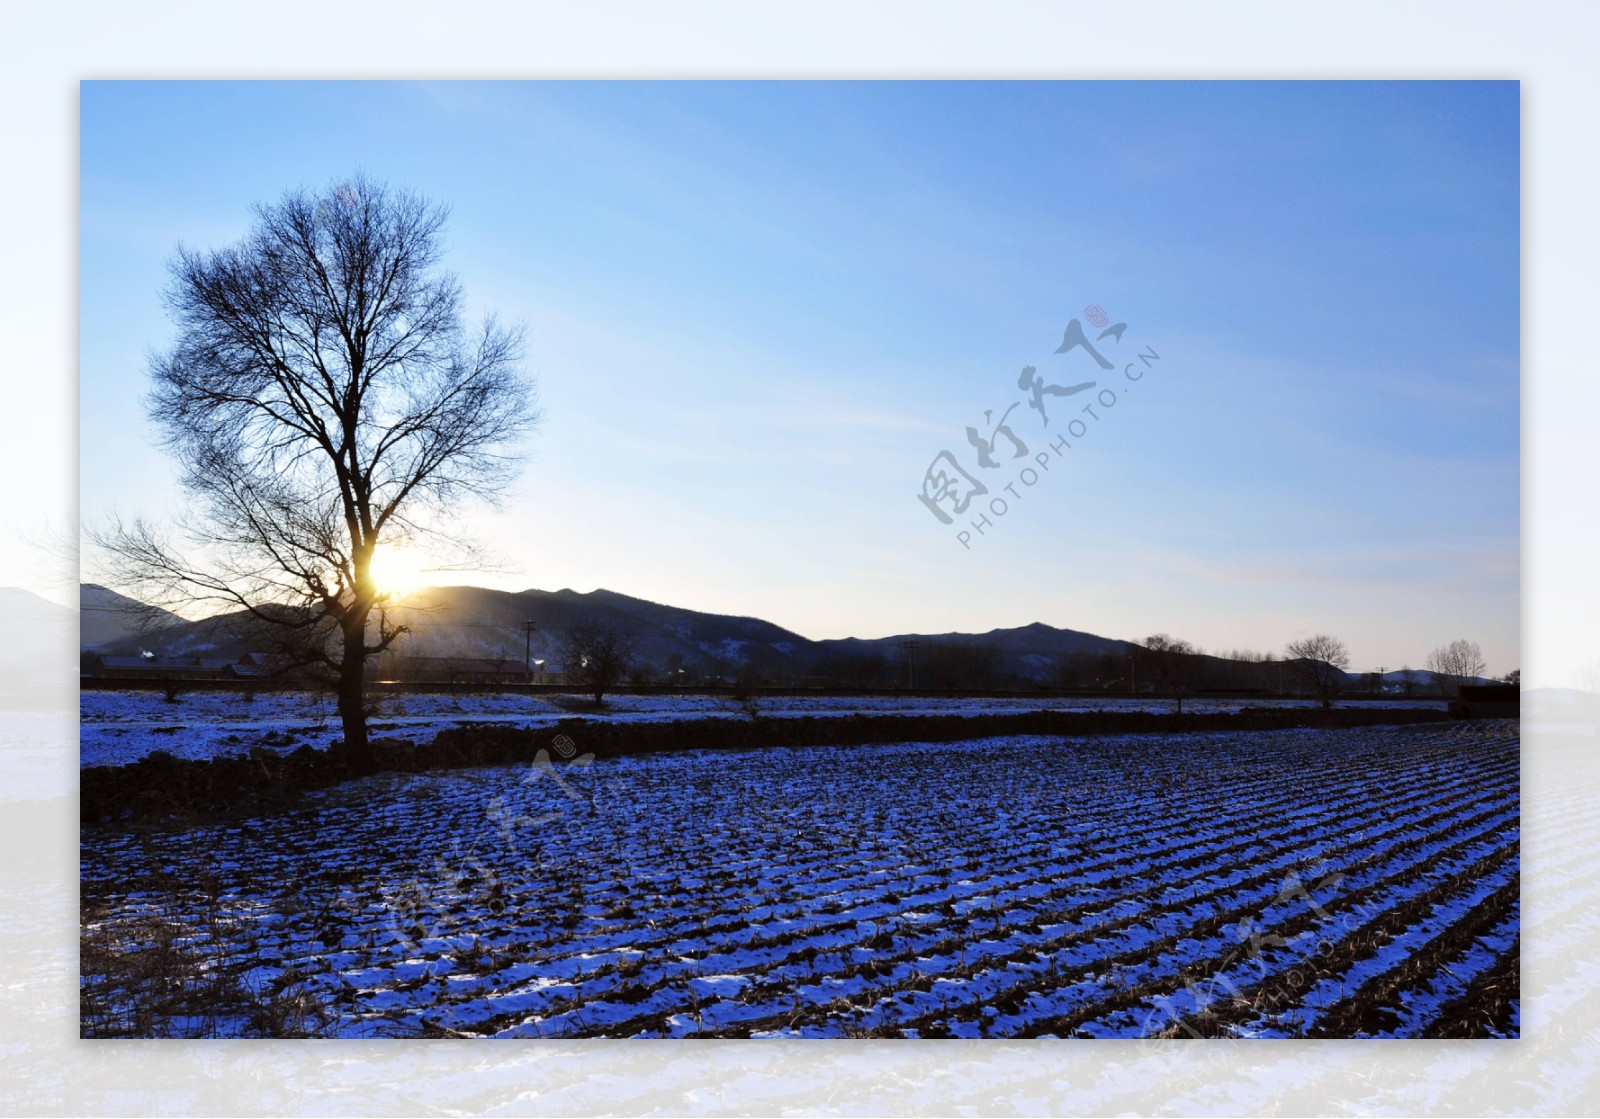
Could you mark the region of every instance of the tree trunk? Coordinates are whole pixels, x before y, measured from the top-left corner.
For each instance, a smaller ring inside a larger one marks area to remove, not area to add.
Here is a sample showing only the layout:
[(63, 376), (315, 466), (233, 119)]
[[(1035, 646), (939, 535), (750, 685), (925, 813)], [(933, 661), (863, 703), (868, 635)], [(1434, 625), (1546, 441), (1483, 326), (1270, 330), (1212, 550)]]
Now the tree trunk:
[(344, 737), (343, 749), (350, 771), (355, 775), (366, 775), (375, 771), (376, 766), (368, 735), (365, 702), (365, 625), (351, 634), (347, 628), (344, 634), (344, 646), (337, 687), (337, 705)]

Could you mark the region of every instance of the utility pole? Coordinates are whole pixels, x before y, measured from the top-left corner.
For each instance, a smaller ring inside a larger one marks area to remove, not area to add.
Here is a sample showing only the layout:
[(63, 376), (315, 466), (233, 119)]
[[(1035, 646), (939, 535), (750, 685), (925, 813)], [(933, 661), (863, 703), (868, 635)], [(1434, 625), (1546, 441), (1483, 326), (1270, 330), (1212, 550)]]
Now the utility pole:
[(908, 672), (908, 690), (914, 690), (915, 685), (914, 670), (914, 653), (918, 645), (918, 641), (909, 639), (901, 642), (901, 646), (906, 655)]
[(525, 656), (524, 661), (526, 682), (532, 684), (531, 636), (536, 626), (534, 620), (529, 619), (524, 621), (525, 635)]

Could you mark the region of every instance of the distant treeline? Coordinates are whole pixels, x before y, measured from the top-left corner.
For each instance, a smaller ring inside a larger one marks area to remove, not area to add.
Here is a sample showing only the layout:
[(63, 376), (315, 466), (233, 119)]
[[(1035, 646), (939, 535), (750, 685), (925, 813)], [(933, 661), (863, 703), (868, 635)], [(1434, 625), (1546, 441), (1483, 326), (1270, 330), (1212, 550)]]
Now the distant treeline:
[[(1027, 657), (1026, 671), (1006, 668), (1007, 654), (999, 642), (975, 639), (921, 639), (911, 648), (828, 653), (801, 671), (770, 650), (753, 647), (742, 660), (710, 659), (709, 666), (692, 664), (673, 654), (664, 665), (639, 656), (629, 664), (613, 691), (717, 690), (819, 692), (913, 692), (922, 694), (1055, 693), (1144, 695), (1203, 694), (1306, 696), (1313, 693), (1295, 661), (1247, 650), (1189, 654), (1155, 651), (1130, 642), (1123, 651)], [(564, 673), (510, 659), (385, 656), (370, 660), (369, 687), (387, 684), (443, 685), (470, 690), (498, 690), (497, 685), (569, 690), (579, 684)], [(154, 661), (136, 671), (108, 671), (109, 657), (85, 651), (80, 666), (84, 688), (227, 686), (261, 690), (318, 687), (313, 673), (293, 670), (242, 674), (222, 661)], [(1455, 692), (1451, 682), (1417, 669), (1384, 678), (1377, 673), (1343, 673), (1338, 692), (1349, 695), (1446, 696)]]
[[(1169, 691), (1175, 678), (1188, 693), (1307, 695), (1310, 691), (1294, 664), (1273, 654), (1243, 650), (1162, 656), (1131, 642), (1125, 652), (1060, 654), (1027, 675), (1003, 670), (1004, 653), (998, 644), (980, 639), (928, 643), (894, 656), (884, 653), (837, 654), (824, 659), (817, 668), (823, 677), (842, 687), (877, 688), (912, 687), (934, 691), (1059, 689), (1064, 691), (1155, 694)], [(1385, 682), (1378, 673), (1348, 674), (1341, 691), (1354, 694), (1444, 695), (1441, 685), (1418, 670), (1403, 680)]]

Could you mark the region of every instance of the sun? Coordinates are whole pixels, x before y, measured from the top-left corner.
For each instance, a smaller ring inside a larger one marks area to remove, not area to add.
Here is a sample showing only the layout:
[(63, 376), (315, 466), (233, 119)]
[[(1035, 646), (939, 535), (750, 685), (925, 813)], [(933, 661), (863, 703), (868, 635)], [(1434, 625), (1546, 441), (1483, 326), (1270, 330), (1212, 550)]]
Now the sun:
[(397, 596), (427, 586), (435, 573), (430, 564), (428, 558), (413, 548), (392, 545), (379, 547), (373, 555), (371, 573), (379, 593)]

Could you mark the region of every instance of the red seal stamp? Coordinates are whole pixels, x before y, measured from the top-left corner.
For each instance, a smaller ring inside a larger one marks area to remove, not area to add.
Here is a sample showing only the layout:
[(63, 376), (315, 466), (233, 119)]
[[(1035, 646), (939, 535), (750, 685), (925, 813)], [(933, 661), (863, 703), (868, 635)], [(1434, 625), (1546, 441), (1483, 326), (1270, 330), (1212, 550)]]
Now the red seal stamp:
[(1108, 323), (1108, 315), (1100, 306), (1091, 304), (1084, 309), (1084, 315), (1095, 328), (1102, 328)]

